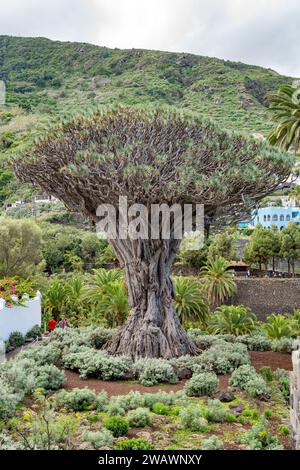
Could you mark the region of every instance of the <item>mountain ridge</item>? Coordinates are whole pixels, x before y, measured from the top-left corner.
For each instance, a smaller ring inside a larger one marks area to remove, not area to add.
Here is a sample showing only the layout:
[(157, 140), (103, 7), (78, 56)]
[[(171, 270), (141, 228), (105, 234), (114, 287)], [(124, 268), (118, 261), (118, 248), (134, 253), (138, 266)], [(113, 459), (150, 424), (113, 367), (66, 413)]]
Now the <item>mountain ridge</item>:
[[(136, 105), (140, 104), (169, 105), (206, 115), (226, 128), (249, 134), (258, 133), (267, 134), (273, 125), (265, 96), (267, 92), (276, 90), (281, 83), (291, 83), (293, 79), (282, 75), (275, 71), (258, 66), (187, 53), (166, 52), (143, 49), (112, 49), (87, 43), (54, 41), (47, 38), (26, 38), (3, 35), (0, 38), (0, 79), (6, 83), (7, 95), (6, 106), (0, 107), (0, 161), (10, 162), (12, 153), (38, 132), (50, 121), (55, 121), (60, 115), (80, 113), (91, 106), (104, 106), (110, 104)], [(0, 169), (0, 203), (13, 195), (17, 197), (19, 190), (12, 175), (7, 185), (7, 173), (4, 184)]]

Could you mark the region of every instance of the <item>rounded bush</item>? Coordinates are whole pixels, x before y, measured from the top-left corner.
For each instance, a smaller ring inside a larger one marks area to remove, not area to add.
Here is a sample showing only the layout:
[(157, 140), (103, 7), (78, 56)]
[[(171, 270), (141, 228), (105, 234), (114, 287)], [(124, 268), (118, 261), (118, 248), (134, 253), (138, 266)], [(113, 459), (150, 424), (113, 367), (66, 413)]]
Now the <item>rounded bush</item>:
[(151, 423), (151, 419), (149, 411), (149, 409), (140, 407), (135, 410), (130, 410), (127, 416), (129, 424), (132, 427), (142, 427), (149, 426)]
[(111, 431), (114, 437), (119, 437), (124, 435), (128, 433), (129, 428), (129, 424), (128, 420), (120, 416), (114, 416), (107, 418), (104, 422), (104, 427), (110, 431)]
[(45, 365), (37, 368), (36, 384), (36, 388), (43, 388), (46, 390), (55, 390), (60, 388), (64, 385), (66, 381), (66, 377), (64, 372), (60, 370), (54, 365)]
[(199, 373), (193, 375), (191, 379), (185, 384), (184, 390), (188, 396), (211, 396), (213, 392), (217, 389), (219, 385), (219, 381), (215, 373), (209, 372), (205, 372)]
[(21, 332), (15, 331), (16, 332), (12, 332), (9, 336), (8, 342), (11, 347), (16, 348), (20, 347), (25, 344), (25, 339)]
[(84, 440), (89, 443), (91, 444), (94, 449), (99, 449), (99, 448), (112, 445), (114, 440), (113, 434), (107, 429), (104, 428), (99, 431), (95, 432), (90, 431), (84, 434)]
[(160, 415), (168, 415), (169, 413), (169, 407), (162, 403), (154, 403), (152, 407), (152, 410), (155, 414)]
[(134, 438), (132, 439), (125, 439), (117, 443), (115, 447), (116, 450), (153, 450), (155, 449), (154, 445), (150, 444), (149, 442), (142, 438)]

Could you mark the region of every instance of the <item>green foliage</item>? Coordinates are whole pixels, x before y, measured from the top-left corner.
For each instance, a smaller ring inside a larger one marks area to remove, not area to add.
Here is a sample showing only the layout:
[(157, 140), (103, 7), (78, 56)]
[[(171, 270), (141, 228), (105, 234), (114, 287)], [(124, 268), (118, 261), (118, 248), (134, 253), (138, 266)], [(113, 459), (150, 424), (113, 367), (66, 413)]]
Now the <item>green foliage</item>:
[(173, 280), (176, 294), (174, 302), (176, 311), (182, 323), (198, 321), (204, 324), (206, 323), (209, 315), (209, 307), (206, 298), (202, 291), (201, 284), (197, 279), (180, 276), (175, 276)]
[(19, 331), (15, 331), (11, 333), (10, 333), (8, 341), (9, 345), (15, 348), (21, 347), (25, 343), (25, 339), (21, 332), (17, 332)]
[(98, 449), (102, 447), (110, 446), (113, 444), (114, 438), (112, 432), (105, 428), (104, 428), (99, 431), (89, 431), (84, 434), (84, 440), (90, 444), (91, 444), (92, 448), (94, 449)]
[(207, 266), (203, 267), (200, 274), (204, 281), (203, 288), (207, 295), (208, 299), (211, 304), (219, 304), (228, 298), (236, 292), (236, 284), (234, 280), (232, 274), (234, 272), (229, 269), (230, 265), (227, 260), (221, 257), (217, 257), (208, 261)]
[(263, 264), (267, 270), (269, 260), (274, 257), (279, 255), (280, 246), (279, 235), (277, 231), (265, 229), (260, 225), (257, 225), (251, 235), (250, 240), (248, 244), (245, 249), (245, 255), (244, 253), (245, 260), (251, 264), (257, 264), (261, 270)]
[(201, 432), (205, 432), (206, 428), (205, 421), (201, 418), (203, 418), (200, 408), (193, 405), (190, 405), (185, 408), (181, 409), (179, 412), (179, 417), (183, 426), (188, 429), (194, 432), (200, 431)]
[(146, 408), (139, 407), (134, 410), (129, 411), (127, 418), (130, 426), (133, 427), (143, 427), (151, 425), (151, 419), (149, 411), (149, 410), (150, 409)]
[(266, 422), (263, 418), (259, 423), (255, 424), (251, 429), (243, 434), (240, 440), (241, 443), (248, 445), (251, 450), (281, 450), (284, 448), (280, 444), (277, 438), (270, 433), (268, 431), (266, 427)]
[(30, 339), (36, 339), (40, 337), (41, 337), (41, 329), (39, 325), (35, 325), (26, 333), (25, 338)]
[(215, 423), (221, 423), (225, 421), (227, 415), (227, 411), (224, 407), (222, 403), (217, 399), (212, 399), (214, 400), (209, 400), (207, 404), (207, 408), (205, 410), (204, 415), (208, 422)]
[(19, 276), (25, 278), (42, 270), (42, 255), (41, 251), (42, 239), (41, 229), (33, 221), (25, 220), (14, 220), (2, 217), (0, 219), (0, 237), (1, 241), (0, 248), (0, 277), (6, 277)]
[(276, 340), (276, 339), (272, 341), (271, 346), (272, 351), (279, 352), (291, 353), (296, 347), (295, 345), (295, 341), (291, 338), (283, 337), (283, 338)]
[(267, 381), (265, 382), (271, 382), (274, 378), (272, 370), (269, 366), (263, 366), (265, 367), (261, 367), (259, 370), (260, 375)]
[(290, 386), (289, 371), (283, 370), (285, 369), (279, 369), (279, 368), (274, 372), (274, 376), (278, 381), (280, 391), (286, 403), (290, 403)]
[(203, 396), (208, 395), (208, 396), (212, 395), (219, 385), (219, 381), (215, 373), (209, 372), (205, 372), (198, 374), (194, 374), (190, 380), (186, 382), (184, 389), (188, 396)]
[(125, 439), (117, 443), (115, 447), (116, 450), (153, 450), (155, 449), (154, 445), (153, 445), (144, 439), (142, 438), (133, 438), (131, 439)]
[(237, 338), (237, 341), (241, 342), (244, 344), (246, 344), (248, 349), (254, 351), (267, 351), (271, 349), (271, 341), (267, 338), (264, 333), (259, 331), (249, 335), (242, 335)]
[(232, 236), (227, 232), (223, 232), (216, 235), (213, 240), (209, 247), (208, 252), (208, 260), (212, 260), (218, 257), (221, 257), (229, 261), (235, 259), (236, 255), (236, 249), (234, 241)]
[(280, 243), (281, 241), (280, 250), (280, 256), (286, 259), (288, 263), (288, 269), (290, 273), (290, 267), (292, 267), (293, 276), (295, 273), (295, 261), (300, 258), (300, 227), (296, 224), (292, 222), (288, 222), (290, 223), (285, 227), (284, 227), (280, 233)]
[(153, 404), (152, 409), (153, 413), (160, 415), (168, 415), (170, 411), (170, 408), (164, 404), (159, 402)]
[(300, 141), (300, 116), (299, 118), (300, 109), (297, 88), (287, 83), (280, 86), (278, 91), (268, 94), (270, 109), (273, 113), (273, 114), (276, 125), (273, 129), (268, 138), (271, 144), (288, 150), (292, 145), (297, 153), (299, 149)]
[(90, 276), (88, 285), (85, 297), (95, 304), (100, 314), (104, 316), (109, 327), (113, 327), (122, 324), (126, 319), (129, 309), (127, 296), (124, 285), (123, 278), (123, 273), (119, 270), (108, 270), (101, 268), (94, 271), (93, 276)]
[(100, 405), (100, 400), (103, 399), (102, 407), (104, 408), (104, 403), (108, 403), (107, 394), (104, 392), (101, 393), (99, 403), (98, 401), (98, 397), (94, 390), (91, 390), (87, 388), (82, 389), (76, 388), (69, 392), (62, 390), (55, 395), (53, 399), (53, 403), (55, 407), (59, 409), (64, 408), (75, 411), (84, 411), (93, 409), (98, 408), (98, 402)]
[(213, 371), (218, 374), (224, 374), (229, 373), (238, 368), (239, 366), (250, 363), (250, 359), (245, 345), (237, 343), (228, 343), (223, 340), (219, 340), (213, 344), (210, 348), (202, 353), (200, 357), (199, 365), (195, 365), (194, 368), (195, 373), (204, 370)]
[(57, 368), (55, 365), (50, 364), (48, 365), (44, 365), (39, 367), (36, 374), (36, 386), (40, 388), (44, 388), (46, 390), (54, 390), (58, 389), (62, 387), (66, 381), (66, 378), (64, 372)]
[(18, 397), (10, 386), (11, 385), (7, 384), (0, 376), (0, 386), (1, 390), (0, 399), (0, 419), (9, 418), (14, 415), (16, 407), (18, 403)]
[(224, 450), (224, 445), (221, 439), (220, 439), (216, 436), (213, 435), (208, 438), (202, 441), (201, 448), (204, 450)]
[(127, 433), (129, 429), (129, 424), (128, 420), (120, 416), (112, 416), (104, 420), (104, 427), (110, 431), (111, 431), (114, 437), (119, 437), (127, 434)]
[(248, 308), (242, 305), (238, 306), (230, 306), (224, 305), (217, 308), (214, 315), (211, 316), (208, 325), (208, 331), (214, 334), (232, 334), (236, 336), (248, 334), (252, 332), (255, 328), (257, 319), (255, 314)]
[(267, 385), (263, 377), (259, 375), (256, 371), (254, 367), (248, 365), (244, 365), (235, 370), (232, 374), (229, 382), (231, 386), (239, 388), (246, 391), (250, 396), (257, 398), (270, 396), (271, 390)]
[(177, 376), (176, 376), (172, 366), (168, 361), (161, 359), (141, 359), (134, 364), (135, 369), (139, 375), (139, 382), (143, 385), (147, 386), (151, 386), (166, 382), (169, 383), (176, 383), (178, 380)]
[(286, 316), (278, 314), (274, 314), (267, 316), (267, 323), (264, 324), (263, 327), (268, 337), (273, 340), (276, 339), (280, 339), (284, 337), (290, 337), (292, 333), (291, 331), (291, 327)]

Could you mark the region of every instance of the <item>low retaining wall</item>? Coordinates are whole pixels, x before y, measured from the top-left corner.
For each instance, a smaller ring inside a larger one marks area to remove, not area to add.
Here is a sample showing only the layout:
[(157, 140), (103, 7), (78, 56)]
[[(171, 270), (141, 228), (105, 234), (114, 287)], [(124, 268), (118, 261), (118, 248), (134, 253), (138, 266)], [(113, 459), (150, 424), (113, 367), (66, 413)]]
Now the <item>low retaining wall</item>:
[(0, 302), (0, 339), (4, 340), (8, 339), (11, 332), (18, 331), (25, 335), (33, 326), (37, 325), (41, 326), (41, 294), (38, 292), (35, 298), (31, 300), (25, 301), (22, 306), (14, 307), (9, 308), (4, 306), (4, 302)]
[(226, 303), (236, 305), (240, 305), (242, 304), (252, 309), (253, 312), (257, 315), (260, 320), (265, 320), (267, 315), (274, 313), (291, 313), (296, 309), (300, 309), (300, 278), (290, 279), (266, 278), (236, 278), (237, 293)]

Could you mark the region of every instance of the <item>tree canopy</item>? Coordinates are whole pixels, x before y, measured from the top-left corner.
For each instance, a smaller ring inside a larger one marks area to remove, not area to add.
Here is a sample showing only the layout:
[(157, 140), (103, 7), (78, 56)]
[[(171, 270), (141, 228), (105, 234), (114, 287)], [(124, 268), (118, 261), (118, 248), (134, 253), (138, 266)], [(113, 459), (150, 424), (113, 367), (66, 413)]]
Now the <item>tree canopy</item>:
[(71, 122), (61, 123), (16, 159), (15, 167), (19, 179), (36, 184), (66, 203), (68, 208), (81, 211), (94, 219), (97, 207), (101, 202), (117, 205), (119, 196), (127, 196), (129, 205), (136, 202), (143, 204), (204, 203), (206, 218), (239, 218), (245, 210), (249, 211), (255, 203), (288, 178), (293, 164), (292, 157), (260, 141), (222, 129), (215, 123), (198, 115), (167, 108), (116, 107), (100, 110), (88, 116), (75, 117)]

